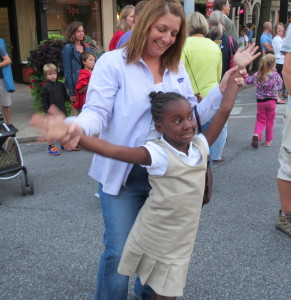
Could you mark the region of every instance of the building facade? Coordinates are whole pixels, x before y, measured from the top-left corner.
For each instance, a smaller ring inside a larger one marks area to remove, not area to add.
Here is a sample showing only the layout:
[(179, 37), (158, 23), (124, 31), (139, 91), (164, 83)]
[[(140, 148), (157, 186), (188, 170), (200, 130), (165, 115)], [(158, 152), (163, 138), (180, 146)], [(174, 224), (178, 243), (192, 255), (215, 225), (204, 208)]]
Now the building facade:
[[(85, 29), (85, 33), (94, 39), (107, 50), (110, 40), (114, 33), (119, 12), (124, 5), (131, 4), (135, 5), (139, 0), (0, 0), (0, 37), (5, 39), (7, 46), (7, 50), (12, 60), (12, 65), (14, 77), (17, 82), (21, 82), (25, 81), (25, 68), (26, 62), (31, 50), (36, 48), (40, 41), (47, 38), (48, 34), (58, 34), (65, 35), (66, 29), (69, 23), (75, 20), (83, 22)], [(230, 18), (234, 21), (237, 31), (240, 25), (244, 25), (251, 22), (257, 27), (259, 19), (261, 3), (262, 0), (252, 0), (234, 1), (230, 0), (232, 7)], [(278, 20), (279, 14), (280, 1), (272, 0), (271, 21), (274, 25)], [(195, 8), (206, 15), (207, 4), (208, 0), (187, 0), (189, 6), (189, 1), (193, 1), (193, 10), (195, 3)], [(289, 22), (291, 17), (291, 4), (289, 0)]]

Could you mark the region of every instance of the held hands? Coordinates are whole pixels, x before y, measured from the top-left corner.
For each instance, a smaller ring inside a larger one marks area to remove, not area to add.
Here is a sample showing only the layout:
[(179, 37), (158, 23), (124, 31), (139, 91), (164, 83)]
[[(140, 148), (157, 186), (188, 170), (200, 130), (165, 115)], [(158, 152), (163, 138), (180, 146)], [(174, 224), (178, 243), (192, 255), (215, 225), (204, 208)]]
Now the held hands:
[(235, 67), (232, 68), (225, 73), (219, 85), (221, 93), (224, 94), (225, 91), (227, 87), (229, 79), (233, 76), (235, 76), (234, 80), (238, 86), (239, 87), (244, 85), (244, 79), (247, 75), (246, 67), (261, 54), (260, 52), (256, 53), (258, 49), (258, 45), (257, 47), (254, 43), (244, 50), (238, 49), (234, 57)]
[(66, 124), (64, 121), (66, 116), (53, 104), (48, 111), (48, 115), (34, 114), (30, 121), (30, 125), (40, 130), (40, 134), (39, 138), (43, 138), (47, 140), (57, 141), (70, 147), (76, 147), (81, 137), (84, 133), (80, 126), (74, 123), (70, 124)]

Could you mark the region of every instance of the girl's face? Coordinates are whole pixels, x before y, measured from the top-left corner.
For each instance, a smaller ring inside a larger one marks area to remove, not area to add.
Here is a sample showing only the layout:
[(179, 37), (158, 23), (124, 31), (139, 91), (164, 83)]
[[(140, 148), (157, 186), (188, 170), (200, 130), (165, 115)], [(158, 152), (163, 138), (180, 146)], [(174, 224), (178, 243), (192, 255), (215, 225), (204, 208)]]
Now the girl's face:
[(151, 26), (149, 32), (144, 50), (142, 56), (143, 59), (149, 57), (159, 57), (170, 47), (175, 43), (176, 37), (179, 32), (181, 24), (181, 18), (170, 13), (167, 13), (156, 20)]
[(75, 31), (74, 36), (75, 40), (78, 41), (82, 41), (84, 38), (84, 31), (83, 26), (79, 26), (77, 30)]
[(285, 31), (284, 27), (282, 25), (278, 25), (276, 30), (276, 34), (280, 36), (283, 36)]
[(89, 55), (87, 59), (84, 61), (83, 62), (85, 69), (93, 70), (95, 63), (95, 57), (93, 55)]
[(178, 150), (188, 154), (188, 146), (192, 139), (196, 131), (196, 123), (193, 117), (193, 110), (187, 100), (181, 98), (170, 102), (165, 105), (163, 114), (160, 121), (156, 123), (156, 128), (159, 133), (163, 134), (166, 141), (171, 145)]
[(128, 25), (129, 29), (131, 29), (134, 21), (134, 17), (135, 11), (133, 8), (125, 19), (126, 24)]

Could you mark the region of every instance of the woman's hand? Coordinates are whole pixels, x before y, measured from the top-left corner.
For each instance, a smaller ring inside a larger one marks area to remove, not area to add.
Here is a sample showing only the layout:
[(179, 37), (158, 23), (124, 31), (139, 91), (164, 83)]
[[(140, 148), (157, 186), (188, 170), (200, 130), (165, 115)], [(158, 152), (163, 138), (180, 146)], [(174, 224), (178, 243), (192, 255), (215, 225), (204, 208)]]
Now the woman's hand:
[(252, 43), (250, 46), (243, 50), (239, 49), (237, 51), (234, 57), (234, 64), (238, 66), (239, 66), (240, 69), (244, 69), (245, 68), (261, 54), (260, 52), (256, 53), (259, 47), (254, 44), (256, 43)]
[(76, 147), (81, 137), (84, 133), (80, 126), (74, 123), (70, 124), (66, 124), (64, 120), (65, 120), (65, 115), (53, 104), (48, 111), (48, 115), (34, 114), (31, 119), (30, 125), (40, 130), (40, 137), (38, 138), (43, 138), (47, 140), (57, 141), (61, 143), (66, 145), (71, 148)]

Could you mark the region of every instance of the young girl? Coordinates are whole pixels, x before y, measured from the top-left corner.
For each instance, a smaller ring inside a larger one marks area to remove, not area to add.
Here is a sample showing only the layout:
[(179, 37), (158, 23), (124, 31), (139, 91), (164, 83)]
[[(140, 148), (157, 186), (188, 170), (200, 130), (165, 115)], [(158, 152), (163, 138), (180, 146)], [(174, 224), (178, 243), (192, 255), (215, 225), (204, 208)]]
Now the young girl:
[[(179, 94), (172, 92), (151, 92), (151, 110), (156, 129), (162, 136), (159, 140), (147, 142), (144, 146), (134, 148), (115, 145), (94, 137), (82, 136), (79, 143), (89, 150), (110, 158), (145, 166), (149, 174), (149, 181), (152, 188), (148, 198), (140, 211), (132, 228), (124, 248), (118, 270), (121, 274), (129, 276), (135, 273), (140, 277), (142, 283), (150, 286), (156, 294), (154, 299), (176, 299), (177, 295), (182, 297), (189, 263), (192, 253), (200, 216), (205, 184), (205, 174), (209, 152), (209, 146), (215, 141), (228, 117), (235, 99), (235, 95), (230, 93), (223, 98), (221, 106), (210, 125), (204, 133), (194, 136), (196, 131), (196, 123), (193, 116), (193, 109), (185, 98)], [(68, 125), (62, 122), (60, 124), (54, 123), (56, 129), (60, 130), (61, 135), (68, 130)], [(39, 123), (32, 120), (34, 124)]]
[(243, 50), (247, 47), (248, 47), (249, 43), (249, 41), (248, 37), (246, 33), (246, 28), (242, 27), (239, 32), (239, 37), (238, 44), (239, 48)]
[(257, 119), (255, 125), (254, 133), (251, 144), (253, 148), (258, 148), (258, 144), (259, 140), (262, 140), (262, 133), (266, 127), (265, 137), (265, 141), (264, 146), (268, 147), (272, 145), (273, 136), (274, 122), (276, 114), (276, 107), (277, 91), (281, 90), (282, 86), (282, 80), (280, 76), (277, 72), (275, 66), (276, 65), (275, 56), (272, 54), (267, 54), (261, 58), (258, 71), (252, 76), (247, 76), (246, 81), (245, 79), (246, 84), (255, 84), (257, 87), (256, 91), (257, 105), (257, 113), (256, 115)]
[(76, 100), (73, 104), (73, 105), (77, 110), (81, 110), (86, 101), (86, 95), (91, 74), (95, 65), (95, 57), (93, 53), (92, 52), (84, 51), (80, 56), (84, 68), (80, 70), (79, 76), (76, 85), (75, 92), (76, 96)]

